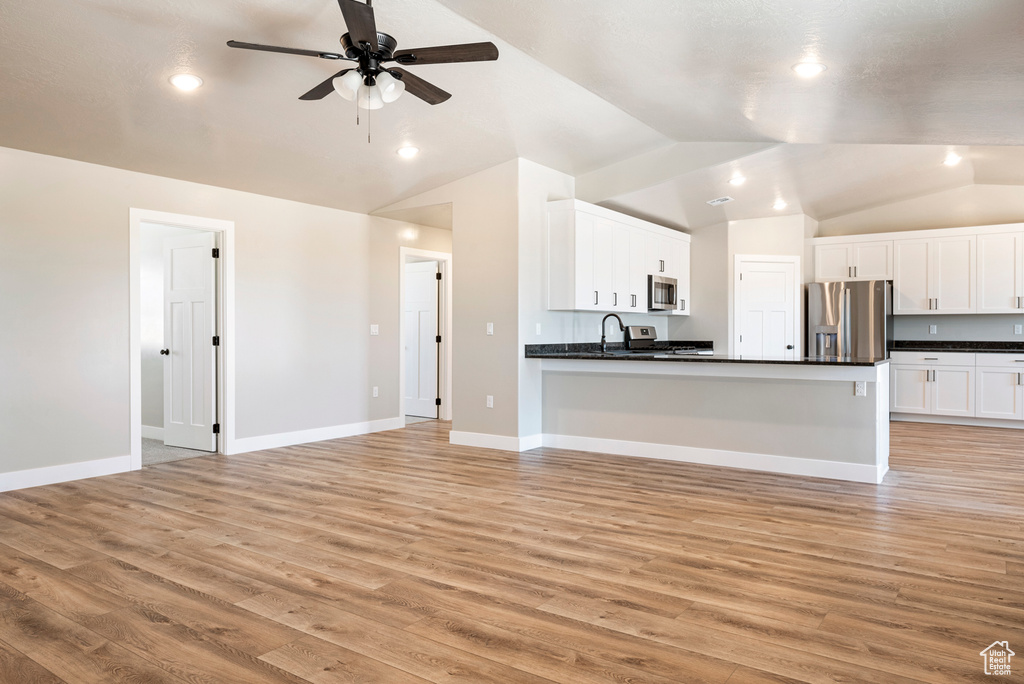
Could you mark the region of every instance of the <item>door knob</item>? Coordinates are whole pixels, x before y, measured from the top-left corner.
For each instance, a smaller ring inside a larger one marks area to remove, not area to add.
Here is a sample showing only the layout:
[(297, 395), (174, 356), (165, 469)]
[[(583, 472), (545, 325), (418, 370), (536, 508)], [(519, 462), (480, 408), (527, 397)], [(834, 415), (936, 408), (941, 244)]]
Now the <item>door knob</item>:
[(159, 351), (161, 355), (169, 355), (170, 353), (169, 349), (163, 349)]

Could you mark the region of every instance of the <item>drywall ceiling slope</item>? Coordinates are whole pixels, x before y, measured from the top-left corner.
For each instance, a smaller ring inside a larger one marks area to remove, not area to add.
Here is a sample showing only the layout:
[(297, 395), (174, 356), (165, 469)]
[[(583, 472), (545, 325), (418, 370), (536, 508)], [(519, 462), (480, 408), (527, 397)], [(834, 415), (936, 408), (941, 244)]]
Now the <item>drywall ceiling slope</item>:
[(416, 224), (448, 230), (452, 230), (453, 214), (452, 204), (450, 202), (425, 206), (411, 207), (399, 210), (374, 212), (373, 215)]
[[(1024, 109), (1024, 3), (1016, 0), (794, 0), (782, 3), (759, 0), (646, 0), (637, 3), (618, 0), (503, 0), (439, 0), (447, 6), (677, 141), (778, 141), (808, 143), (1018, 144), (1024, 141), (1019, 113)], [(790, 71), (793, 64), (808, 59), (824, 62), (829, 69), (815, 80), (801, 80)]]
[[(400, 48), (493, 40), (502, 52), (498, 62), (414, 67), (410, 70), (454, 94), (449, 102), (432, 107), (409, 95), (355, 124), (355, 106), (333, 95), (316, 102), (299, 101), (297, 97), (341, 68), (338, 63), (314, 58), (228, 49), (227, 39), (334, 51), (345, 28), (337, 3), (326, 0), (228, 0), (217, 2), (181, 2), (177, 0), (37, 0), (0, 3), (0, 89), (4, 93), (0, 116), (0, 145), (364, 213), (521, 155), (575, 176), (672, 141), (631, 116), (433, 0), (380, 0), (374, 5), (380, 29), (397, 36)], [(186, 95), (173, 89), (166, 79), (180, 71), (193, 71), (206, 80), (202, 88)], [(407, 143), (422, 149), (412, 162), (397, 157), (394, 150)]]

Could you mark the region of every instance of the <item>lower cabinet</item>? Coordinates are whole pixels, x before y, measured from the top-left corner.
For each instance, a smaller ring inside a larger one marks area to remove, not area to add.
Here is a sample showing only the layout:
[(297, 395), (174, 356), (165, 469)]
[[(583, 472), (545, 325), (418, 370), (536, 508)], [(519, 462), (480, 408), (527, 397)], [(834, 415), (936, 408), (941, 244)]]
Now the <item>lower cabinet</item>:
[(1024, 355), (1000, 354), (893, 352), (890, 364), (890, 410), (895, 413), (1007, 420), (1024, 420)]

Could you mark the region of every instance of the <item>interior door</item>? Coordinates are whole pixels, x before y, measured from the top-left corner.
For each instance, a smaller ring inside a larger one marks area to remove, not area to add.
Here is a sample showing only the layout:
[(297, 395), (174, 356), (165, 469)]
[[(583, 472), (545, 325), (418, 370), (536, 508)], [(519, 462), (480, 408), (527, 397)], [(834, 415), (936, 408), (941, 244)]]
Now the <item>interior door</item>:
[(795, 359), (797, 352), (797, 317), (799, 312), (797, 266), (795, 262), (763, 261), (741, 257), (737, 264), (736, 296), (735, 300), (736, 350), (739, 355), (756, 358)]
[(215, 234), (207, 232), (198, 232), (193, 236), (165, 240), (163, 248), (164, 282), (164, 335), (166, 358), (164, 364), (164, 441), (166, 445), (206, 451), (216, 451), (216, 436), (213, 432), (216, 412), (215, 369), (215, 349), (212, 338), (216, 333), (216, 264), (212, 251), (215, 246)]
[(405, 414), (418, 417), (437, 418), (439, 408), (436, 401), (438, 394), (438, 355), (440, 346), (437, 341), (438, 329), (438, 261), (426, 261), (406, 264), (405, 287)]

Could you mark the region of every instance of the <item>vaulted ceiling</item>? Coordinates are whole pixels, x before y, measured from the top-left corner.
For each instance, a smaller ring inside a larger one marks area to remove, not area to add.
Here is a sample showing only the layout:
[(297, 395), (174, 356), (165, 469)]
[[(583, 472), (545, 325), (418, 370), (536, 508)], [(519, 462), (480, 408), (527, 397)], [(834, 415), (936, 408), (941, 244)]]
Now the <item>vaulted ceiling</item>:
[[(781, 192), (791, 206), (821, 219), (973, 183), (1020, 182), (1017, 147), (1024, 141), (1024, 4), (1016, 0), (708, 0), (376, 0), (378, 28), (397, 37), (401, 48), (492, 40), (502, 53), (498, 62), (410, 67), (455, 96), (434, 108), (408, 95), (356, 123), (354, 106), (334, 96), (318, 102), (298, 101), (298, 96), (337, 70), (337, 63), (307, 57), (230, 50), (227, 39), (335, 51), (345, 25), (335, 0), (76, 0), (13, 0), (0, 4), (0, 145), (362, 212), (367, 212), (519, 155), (579, 177), (581, 196), (690, 228), (755, 210)], [(747, 169), (746, 202), (709, 214), (702, 201), (731, 191), (720, 182), (740, 165)], [(200, 74), (206, 84), (187, 95), (170, 87), (168, 77), (183, 70)], [(828, 71), (811, 81), (797, 78), (790, 66), (808, 58), (826, 63)], [(970, 163), (944, 175), (935, 158), (954, 145)], [(417, 159), (401, 160), (394, 151), (407, 143), (423, 150)]]

